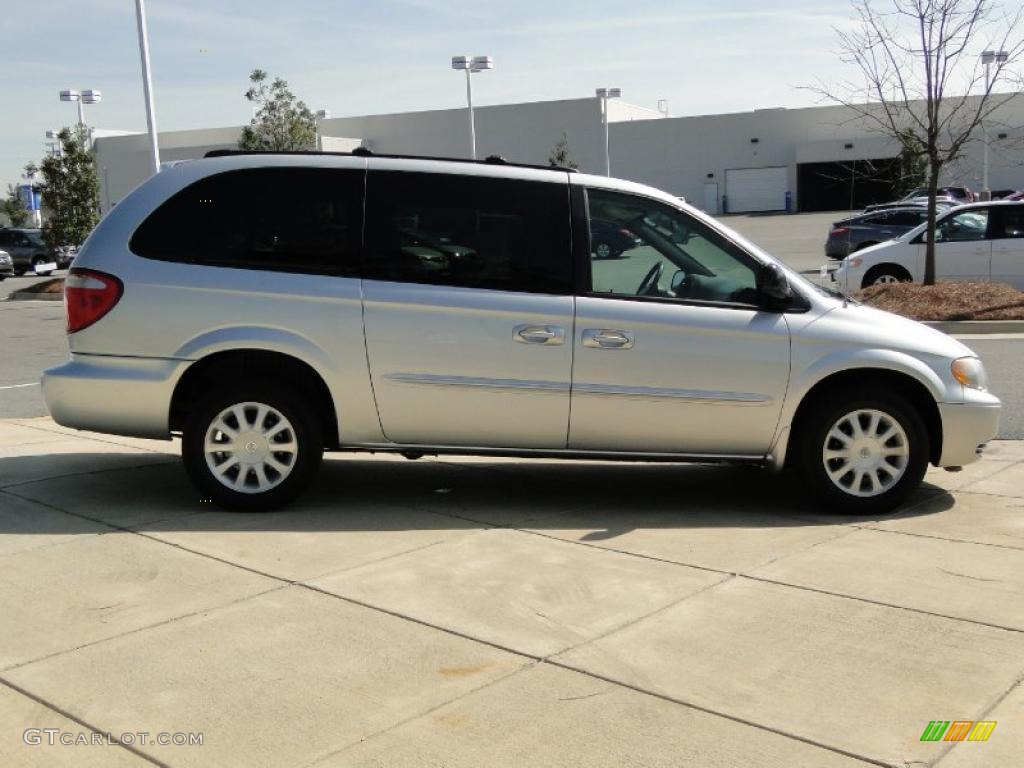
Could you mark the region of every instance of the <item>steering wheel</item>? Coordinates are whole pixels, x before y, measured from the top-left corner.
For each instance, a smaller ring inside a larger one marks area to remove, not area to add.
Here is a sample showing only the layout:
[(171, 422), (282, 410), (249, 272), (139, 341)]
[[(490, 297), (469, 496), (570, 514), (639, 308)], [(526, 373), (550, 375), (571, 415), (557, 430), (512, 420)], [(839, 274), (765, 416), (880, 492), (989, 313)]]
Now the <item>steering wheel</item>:
[(664, 261), (658, 261), (648, 272), (642, 281), (638, 289), (637, 294), (639, 296), (653, 295), (652, 292), (656, 287), (660, 279), (664, 269)]

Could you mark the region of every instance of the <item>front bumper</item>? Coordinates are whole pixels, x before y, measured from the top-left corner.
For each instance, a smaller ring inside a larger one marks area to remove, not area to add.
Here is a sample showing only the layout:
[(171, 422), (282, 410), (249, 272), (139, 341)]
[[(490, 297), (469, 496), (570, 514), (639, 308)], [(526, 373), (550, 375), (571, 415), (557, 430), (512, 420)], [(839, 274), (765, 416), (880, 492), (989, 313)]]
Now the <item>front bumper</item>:
[(986, 393), (972, 393), (972, 401), (964, 403), (937, 403), (942, 423), (942, 449), (938, 467), (958, 467), (977, 461), (981, 456), (981, 447), (997, 435), (1001, 408), (999, 399)]
[(161, 359), (72, 354), (70, 361), (44, 372), (41, 383), (44, 399), (54, 421), (67, 427), (104, 433), (147, 438), (170, 439), (169, 412), (174, 389), (189, 361)]

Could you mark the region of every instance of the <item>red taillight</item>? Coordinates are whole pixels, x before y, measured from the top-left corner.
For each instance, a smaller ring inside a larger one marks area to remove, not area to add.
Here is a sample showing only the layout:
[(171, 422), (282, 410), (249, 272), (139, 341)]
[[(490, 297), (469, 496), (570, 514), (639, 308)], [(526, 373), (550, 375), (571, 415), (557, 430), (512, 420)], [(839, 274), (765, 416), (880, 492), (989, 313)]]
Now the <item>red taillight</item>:
[(117, 304), (123, 293), (123, 283), (117, 278), (108, 274), (88, 269), (72, 268), (65, 280), (64, 293), (67, 333), (74, 333), (91, 325), (103, 317)]
[(834, 237), (843, 235), (849, 232), (849, 227), (835, 227), (830, 231), (830, 236)]

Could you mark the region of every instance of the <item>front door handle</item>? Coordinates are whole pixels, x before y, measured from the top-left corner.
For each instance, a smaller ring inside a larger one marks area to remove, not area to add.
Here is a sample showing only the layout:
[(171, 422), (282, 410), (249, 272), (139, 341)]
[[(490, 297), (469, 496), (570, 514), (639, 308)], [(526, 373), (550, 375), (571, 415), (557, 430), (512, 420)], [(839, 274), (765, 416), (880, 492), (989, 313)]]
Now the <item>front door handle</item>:
[(634, 333), (626, 331), (606, 329), (585, 329), (582, 334), (582, 342), (585, 347), (604, 349), (631, 349), (634, 344)]
[(552, 345), (559, 345), (564, 344), (565, 333), (563, 328), (557, 326), (530, 324), (522, 324), (514, 327), (513, 334), (514, 341), (521, 343)]

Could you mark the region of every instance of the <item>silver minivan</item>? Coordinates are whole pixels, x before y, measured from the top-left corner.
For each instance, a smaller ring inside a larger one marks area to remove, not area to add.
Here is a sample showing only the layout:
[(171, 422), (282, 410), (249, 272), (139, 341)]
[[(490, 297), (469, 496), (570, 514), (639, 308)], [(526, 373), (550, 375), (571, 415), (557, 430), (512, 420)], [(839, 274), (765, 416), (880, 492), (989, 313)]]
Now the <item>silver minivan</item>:
[[(1000, 403), (988, 390), (981, 361), (960, 342), (918, 323), (857, 304), (814, 286), (752, 244), (669, 194), (633, 183), (558, 169), (513, 165), (497, 158), (476, 162), (383, 156), (359, 150), (353, 154), (220, 152), (165, 170), (136, 189), (101, 222), (79, 252), (65, 288), (71, 360), (43, 374), (43, 394), (57, 423), (99, 432), (164, 439), (181, 436), (184, 465), (203, 496), (229, 509), (262, 510), (283, 506), (311, 482), (325, 450), (695, 462), (738, 462), (798, 470), (825, 510), (866, 514), (893, 508), (921, 482), (928, 463), (952, 469), (973, 461), (997, 431)], [(628, 231), (635, 245), (611, 260), (595, 253), (590, 221)]]

